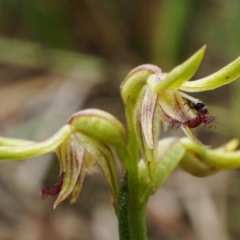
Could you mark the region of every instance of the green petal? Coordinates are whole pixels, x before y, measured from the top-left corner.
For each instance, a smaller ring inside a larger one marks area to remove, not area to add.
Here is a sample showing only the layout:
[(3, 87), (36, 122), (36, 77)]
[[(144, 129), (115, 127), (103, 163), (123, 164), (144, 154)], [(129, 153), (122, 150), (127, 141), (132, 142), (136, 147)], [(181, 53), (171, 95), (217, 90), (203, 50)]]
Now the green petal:
[(140, 120), (143, 135), (147, 144), (150, 149), (154, 149), (156, 148), (160, 133), (160, 116), (159, 112), (160, 110), (158, 102), (158, 95), (153, 93), (152, 92), (149, 87), (147, 87), (145, 93), (142, 103), (141, 109)]
[(71, 204), (76, 202), (81, 192), (85, 179), (86, 175), (86, 170), (85, 172), (83, 168), (82, 170), (75, 186), (72, 192), (71, 197), (71, 198), (70, 202)]
[(178, 164), (182, 157), (185, 151), (185, 150), (180, 144), (178, 139), (164, 139), (160, 141), (159, 140), (158, 151), (158, 157), (156, 163), (156, 167), (154, 179), (156, 188), (158, 188), (162, 186), (162, 185), (166, 180), (170, 174)]
[(204, 46), (199, 50), (195, 53), (195, 54), (182, 64), (178, 66), (168, 73), (164, 80), (158, 84), (156, 86), (154, 90), (155, 93), (160, 93), (164, 90), (170, 87), (176, 89), (191, 78), (195, 73), (197, 70), (202, 59), (204, 55), (205, 50), (206, 46)]
[[(191, 174), (198, 177), (206, 177), (214, 174), (220, 171), (221, 169), (214, 167), (213, 167), (208, 164), (204, 162), (204, 159), (201, 159), (195, 151), (189, 150), (186, 151), (179, 165), (182, 169)], [(240, 140), (234, 139), (224, 145), (216, 149), (214, 149), (214, 152), (216, 152), (220, 153), (224, 155), (225, 153), (234, 151), (238, 146)]]
[(113, 197), (113, 203), (116, 208), (117, 204), (117, 201), (119, 190), (118, 176), (116, 164), (114, 156), (109, 146), (104, 143), (85, 135), (80, 133), (76, 133), (76, 135), (81, 141), (85, 149), (85, 151), (87, 151), (89, 155), (88, 159), (84, 159), (84, 169), (82, 170), (86, 171), (87, 165), (88, 164), (85, 160), (90, 161), (90, 157), (101, 169), (104, 174), (105, 177), (111, 188)]
[(192, 152), (186, 151), (179, 165), (182, 169), (183, 170), (189, 173), (194, 176), (199, 177), (205, 177), (210, 176), (218, 172), (219, 170), (220, 169), (216, 169), (206, 164), (200, 159)]
[(239, 139), (235, 138), (236, 139), (233, 139), (228, 142), (222, 146), (218, 148), (215, 149), (215, 151), (222, 152), (231, 152), (237, 149), (239, 145)]
[(84, 155), (84, 149), (77, 138), (76, 138), (75, 134), (71, 134), (69, 138), (60, 145), (57, 150), (57, 154), (59, 159), (61, 172), (62, 173), (64, 174), (62, 187), (57, 199), (54, 204), (54, 209), (56, 208), (58, 204), (59, 204), (68, 197), (75, 187), (80, 175), (82, 167)]
[(179, 142), (177, 138), (173, 138), (169, 139), (164, 139), (160, 141), (159, 140), (157, 158), (154, 165), (155, 167), (154, 169), (153, 182), (148, 178), (146, 164), (142, 161), (139, 162), (139, 176), (140, 196), (141, 202), (145, 202), (157, 189), (161, 187), (172, 172), (175, 169), (182, 158), (185, 152), (184, 148)]
[(195, 117), (195, 114), (190, 110), (189, 109), (183, 100), (181, 95), (178, 93), (180, 92), (172, 89), (169, 89), (159, 94), (159, 104), (164, 113), (171, 118), (176, 120), (180, 122), (182, 122)]
[(220, 87), (233, 81), (240, 77), (240, 57), (228, 65), (217, 72), (206, 77), (198, 80), (187, 82), (184, 83), (179, 89), (184, 91), (191, 92), (198, 92), (210, 90)]
[[(154, 160), (154, 152), (153, 145), (151, 145), (151, 141), (150, 139), (153, 137), (153, 132), (147, 130), (149, 126), (142, 126), (141, 118), (143, 118), (145, 123), (147, 121), (146, 116), (142, 116), (142, 114), (145, 115), (147, 114), (142, 113), (142, 106), (143, 98), (145, 97), (146, 91), (148, 88), (146, 85), (142, 90), (138, 97), (137, 102), (137, 103), (133, 112), (133, 123), (136, 137), (138, 145), (141, 155), (145, 162), (147, 166)], [(145, 136), (146, 134), (147, 142), (149, 139), (149, 143), (151, 146), (150, 147), (146, 141), (144, 134)], [(151, 120), (147, 120), (150, 122), (150, 128), (152, 127), (152, 123)], [(151, 113), (149, 111), (148, 113), (148, 117), (150, 117)], [(145, 108), (143, 105), (143, 109)]]

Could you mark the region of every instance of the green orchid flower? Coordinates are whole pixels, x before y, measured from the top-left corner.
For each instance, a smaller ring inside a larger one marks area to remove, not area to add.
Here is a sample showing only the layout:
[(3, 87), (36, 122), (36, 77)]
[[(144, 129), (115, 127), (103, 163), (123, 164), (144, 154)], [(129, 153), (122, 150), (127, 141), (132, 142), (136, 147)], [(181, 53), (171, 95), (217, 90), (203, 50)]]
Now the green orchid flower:
[[(164, 73), (159, 67), (149, 64), (138, 66), (129, 73), (121, 85), (121, 94), (125, 107), (127, 126), (127, 133), (121, 123), (114, 117), (106, 112), (94, 109), (83, 110), (73, 115), (57, 133), (45, 141), (38, 143), (24, 140), (0, 138), (0, 159), (18, 160), (29, 158), (52, 152), (56, 153), (59, 161), (60, 169), (59, 178), (53, 187), (42, 188), (42, 196), (57, 195), (54, 208), (70, 195), (72, 203), (76, 201), (80, 193), (87, 174), (94, 172), (96, 166), (100, 167), (112, 191), (112, 200), (119, 222), (119, 234), (121, 240), (146, 240), (146, 232), (145, 215), (148, 198), (161, 186), (177, 166), (195, 176), (202, 177), (211, 175), (223, 170), (240, 168), (240, 151), (236, 149), (239, 142), (235, 139), (217, 149), (212, 149), (199, 141), (190, 130), (201, 125), (210, 126), (215, 122), (215, 116), (211, 116), (205, 103), (187, 94), (189, 93), (212, 90), (227, 84), (240, 77), (240, 57), (219, 71), (201, 79), (189, 81), (195, 74), (203, 57), (205, 50), (205, 45), (185, 62), (168, 73)], [(174, 130), (179, 127), (186, 133), (187, 137), (181, 138), (169, 138), (161, 139), (161, 133), (168, 130)], [(119, 184), (116, 163), (116, 159), (120, 160), (124, 173), (121, 181)]]
[[(164, 73), (161, 69), (156, 66), (148, 64), (142, 65), (132, 70), (121, 85), (121, 94), (126, 107), (126, 112), (133, 112), (131, 119), (138, 144), (141, 156), (143, 160), (139, 162), (139, 177), (142, 199), (146, 199), (162, 185), (165, 179), (178, 164), (186, 171), (197, 176), (207, 176), (213, 174), (222, 169), (236, 168), (240, 166), (240, 152), (229, 153), (225, 151), (221, 152), (222, 158), (218, 158), (219, 150), (212, 150), (196, 139), (191, 129), (202, 125), (210, 125), (215, 123), (215, 117), (210, 115), (206, 106), (203, 102), (188, 95), (186, 92), (197, 92), (211, 90), (222, 86), (231, 82), (240, 76), (240, 57), (219, 71), (207, 77), (197, 80), (189, 81), (197, 70), (205, 52), (205, 45), (185, 62), (178, 66), (168, 73)], [(189, 138), (187, 139), (169, 139), (159, 140), (162, 131), (170, 130), (181, 127)], [(224, 165), (224, 159), (228, 163)], [(231, 148), (232, 152), (236, 148)], [(167, 157), (169, 153), (172, 157)], [(131, 101), (132, 105), (127, 104)], [(148, 196), (143, 197), (147, 193)], [(220, 159), (223, 159), (220, 164)]]
[(115, 158), (110, 146), (114, 147), (117, 152), (121, 152), (125, 148), (126, 142), (126, 135), (125, 130), (121, 123), (113, 116), (105, 112), (94, 109), (89, 109), (78, 112), (69, 119), (67, 124), (60, 129), (57, 133), (45, 141), (38, 143), (24, 140), (0, 138), (0, 159), (18, 160), (34, 157), (52, 152), (56, 152), (59, 160), (60, 168), (59, 178), (56, 184), (52, 187), (47, 187), (42, 189), (42, 197), (58, 195), (54, 204), (54, 208), (71, 194), (71, 203), (76, 201), (81, 191), (85, 178), (88, 173), (92, 173), (97, 165), (101, 168), (112, 190), (113, 202), (114, 206), (117, 207), (118, 191), (118, 177)]

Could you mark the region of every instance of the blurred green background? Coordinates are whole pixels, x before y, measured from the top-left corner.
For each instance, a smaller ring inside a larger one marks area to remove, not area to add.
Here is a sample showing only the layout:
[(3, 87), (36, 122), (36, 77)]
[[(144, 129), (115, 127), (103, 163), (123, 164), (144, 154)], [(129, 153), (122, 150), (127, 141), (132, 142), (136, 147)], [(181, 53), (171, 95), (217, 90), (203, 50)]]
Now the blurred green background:
[[(74, 0), (70, 1), (38, 0), (0, 0), (0, 132), (3, 136), (24, 138), (34, 140), (44, 140), (61, 127), (72, 113), (85, 108), (97, 108), (105, 110), (115, 115), (124, 123), (123, 105), (119, 93), (119, 85), (130, 70), (136, 66), (145, 63), (156, 64), (167, 72), (190, 56), (203, 45), (207, 44), (207, 52), (195, 79), (211, 74), (221, 68), (240, 55), (240, 0), (204, 0), (200, 1), (180, 0)], [(118, 239), (117, 224), (110, 201), (110, 191), (100, 171), (93, 176), (88, 177), (82, 193), (77, 203), (72, 206), (66, 201), (53, 211), (52, 207), (54, 199), (50, 198), (42, 200), (39, 192), (42, 185), (54, 185), (58, 175), (58, 161), (52, 154), (31, 160), (16, 162), (1, 162), (0, 169), (0, 239), (7, 240), (113, 240)], [(149, 233), (149, 240), (221, 240), (240, 239), (240, 176), (239, 171), (224, 172), (204, 179), (197, 179), (177, 169), (164, 186), (150, 200), (147, 215), (147, 222)], [(236, 82), (214, 91), (193, 95), (207, 103), (211, 115), (217, 116), (216, 128), (206, 129), (200, 127), (195, 132), (199, 139), (208, 145), (216, 147), (233, 138), (240, 138), (239, 122), (240, 82)], [(182, 132), (172, 131), (165, 134), (182, 136)]]

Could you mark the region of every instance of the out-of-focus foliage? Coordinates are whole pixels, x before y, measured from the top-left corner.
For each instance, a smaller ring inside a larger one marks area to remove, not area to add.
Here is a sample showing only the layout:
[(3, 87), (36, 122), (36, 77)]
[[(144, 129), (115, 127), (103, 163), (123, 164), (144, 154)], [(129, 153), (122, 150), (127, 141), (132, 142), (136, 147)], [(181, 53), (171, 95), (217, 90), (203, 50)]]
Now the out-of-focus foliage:
[[(80, 109), (91, 107), (103, 109), (112, 113), (121, 119), (123, 112), (118, 90), (119, 84), (133, 67), (145, 63), (156, 64), (166, 72), (184, 60), (205, 43), (208, 48), (205, 58), (196, 78), (203, 77), (219, 69), (240, 55), (240, 34), (239, 30), (240, 14), (240, 0), (219, 1), (215, 0), (206, 1), (177, 0), (107, 0), (103, 1), (85, 0), (59, 1), (47, 0), (0, 0), (0, 123), (1, 135), (40, 140), (47, 138), (64, 123), (71, 114)], [(0, 239), (52, 239), (117, 239), (117, 224), (114, 224), (114, 212), (109, 203), (110, 193), (102, 176), (89, 177), (81, 197), (75, 205), (65, 204), (56, 210), (51, 209), (53, 199), (42, 201), (38, 192), (42, 185), (55, 183), (58, 173), (51, 155), (34, 160), (13, 164), (7, 162), (0, 165)], [(240, 195), (239, 186), (240, 178), (238, 172), (231, 172), (200, 180), (177, 171), (161, 190), (153, 197), (148, 209), (149, 239), (198, 239), (202, 240), (213, 239), (223, 240), (240, 238)], [(237, 81), (230, 85), (212, 92), (195, 95), (208, 105), (211, 115), (217, 116), (216, 129), (196, 129), (198, 136), (205, 144), (216, 146), (234, 137), (240, 138), (239, 121), (240, 82)], [(171, 135), (181, 134), (172, 130)]]

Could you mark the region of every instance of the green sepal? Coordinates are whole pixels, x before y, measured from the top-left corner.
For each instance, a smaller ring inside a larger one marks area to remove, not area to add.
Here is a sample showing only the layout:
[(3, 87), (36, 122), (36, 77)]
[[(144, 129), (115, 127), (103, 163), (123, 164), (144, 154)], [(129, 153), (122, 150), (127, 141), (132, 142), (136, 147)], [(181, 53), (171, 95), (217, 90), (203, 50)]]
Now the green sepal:
[(166, 139), (159, 141), (157, 152), (157, 158), (154, 166), (153, 183), (149, 178), (147, 172), (147, 168), (144, 162), (142, 161), (139, 162), (139, 177), (140, 187), (139, 191), (140, 195), (140, 202), (142, 203), (146, 202), (150, 195), (152, 195), (157, 189), (161, 187), (172, 172), (176, 168), (178, 164), (181, 160), (185, 152), (184, 148), (179, 142), (177, 138), (173, 138), (169, 139)]
[(240, 77), (240, 57), (237, 58), (237, 59), (220, 70), (215, 73), (208, 76), (204, 78), (197, 80), (186, 82), (178, 89), (189, 92), (198, 92), (211, 90), (220, 87), (229, 83), (235, 80), (239, 77)]
[(120, 87), (122, 99), (125, 104), (127, 103), (129, 97), (133, 99), (137, 98), (137, 97), (141, 90), (146, 84), (146, 79), (147, 81), (148, 77), (154, 73), (161, 75), (162, 73), (161, 69), (158, 67), (154, 65), (149, 64), (145, 64), (139, 66), (135, 68), (130, 72), (122, 83)]
[(193, 143), (190, 139), (186, 138), (181, 138), (180, 141), (181, 144), (186, 150), (187, 151), (193, 155), (194, 155), (201, 161), (205, 164), (212, 168), (218, 169), (220, 170), (235, 169), (240, 167), (240, 150), (234, 151), (225, 151), (217, 149), (211, 149), (200, 146)]
[[(117, 207), (117, 203), (119, 191), (118, 174), (114, 156), (109, 146), (102, 142), (98, 141), (98, 140), (80, 133), (75, 133), (76, 137), (80, 140), (80, 144), (82, 144), (85, 150), (89, 155), (88, 159), (89, 158), (91, 158), (95, 163), (97, 165), (100, 167), (105, 176), (107, 181), (111, 188), (112, 192), (113, 200), (113, 204), (116, 208)], [(84, 170), (86, 171), (87, 166), (87, 162), (85, 163), (84, 161)]]
[(200, 159), (192, 152), (190, 152), (186, 151), (182, 159), (179, 164), (179, 165), (182, 169), (183, 170), (197, 177), (205, 177), (210, 176), (218, 172), (220, 170), (215, 168), (214, 168), (206, 164)]
[(84, 149), (75, 135), (76, 134), (71, 134), (68, 139), (67, 139), (58, 147), (56, 152), (59, 160), (60, 166), (60, 175), (63, 174), (63, 182), (60, 193), (59, 194), (54, 204), (54, 209), (64, 200), (71, 194), (76, 185), (82, 170), (82, 167), (84, 159)]
[(124, 128), (120, 121), (110, 114), (104, 111), (96, 109), (86, 109), (88, 110), (83, 110), (72, 115), (68, 121), (69, 124), (73, 127), (76, 132), (80, 132), (84, 134), (92, 137), (106, 143), (111, 145), (116, 148), (118, 148), (126, 145), (126, 133)]
[(30, 143), (29, 145), (25, 145), (23, 140), (22, 145), (20, 144), (21, 140), (17, 144), (17, 140), (12, 142), (12, 144), (8, 144), (11, 146), (0, 146), (0, 159), (16, 160), (20, 160), (24, 159), (38, 156), (51, 152), (55, 151), (56, 148), (71, 134), (73, 130), (72, 126), (68, 125), (64, 125), (60, 130), (48, 139), (42, 142), (38, 143)]
[(156, 93), (160, 93), (165, 90), (165, 89), (170, 88), (178, 89), (183, 83), (187, 81), (194, 75), (198, 68), (204, 55), (205, 50), (206, 46), (204, 46), (199, 50), (191, 57), (186, 61), (180, 65), (176, 67), (168, 73), (164, 80), (159, 83), (155, 86), (154, 92)]

